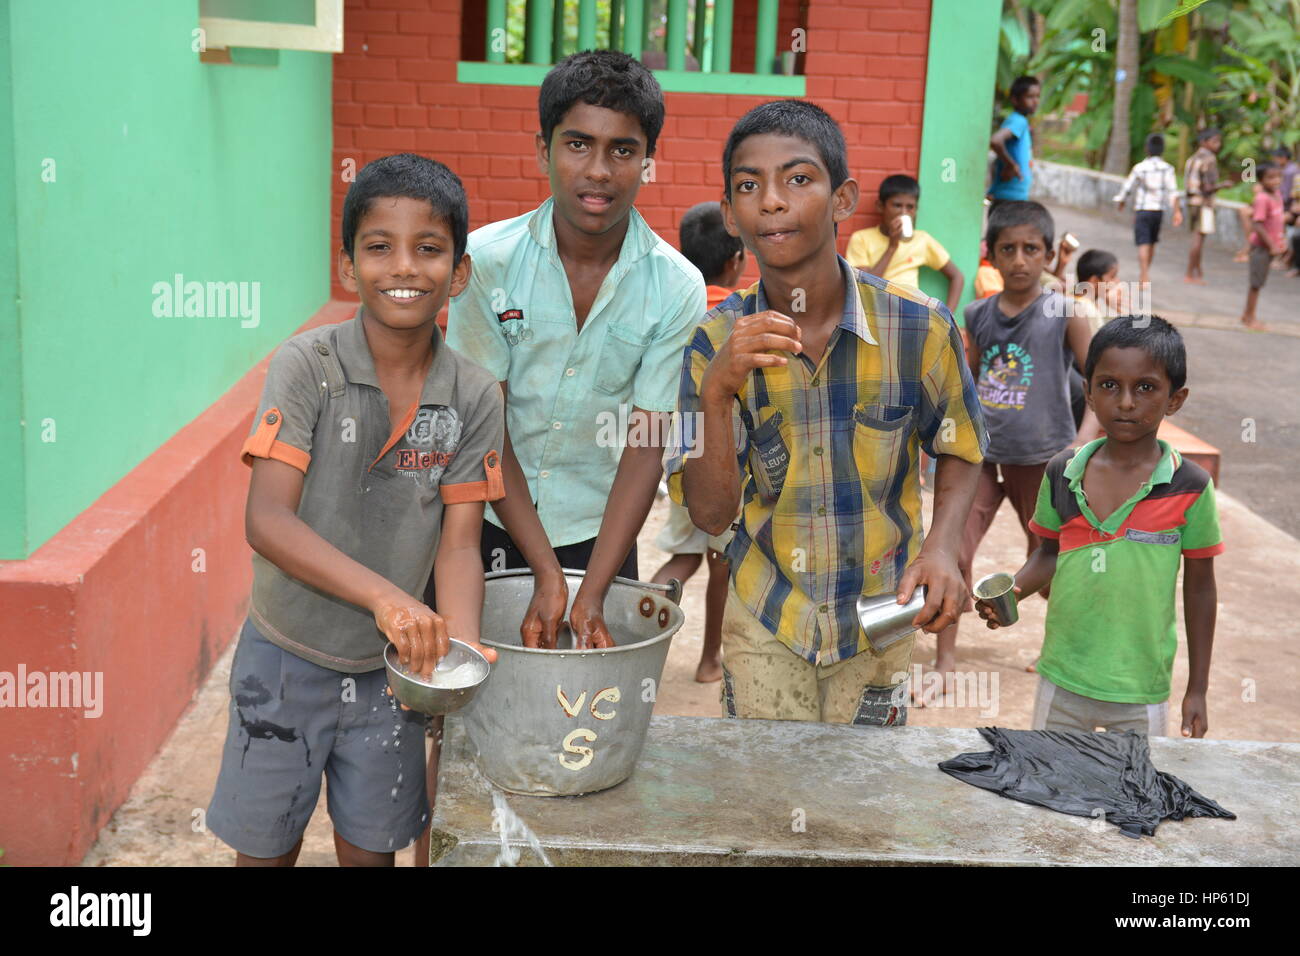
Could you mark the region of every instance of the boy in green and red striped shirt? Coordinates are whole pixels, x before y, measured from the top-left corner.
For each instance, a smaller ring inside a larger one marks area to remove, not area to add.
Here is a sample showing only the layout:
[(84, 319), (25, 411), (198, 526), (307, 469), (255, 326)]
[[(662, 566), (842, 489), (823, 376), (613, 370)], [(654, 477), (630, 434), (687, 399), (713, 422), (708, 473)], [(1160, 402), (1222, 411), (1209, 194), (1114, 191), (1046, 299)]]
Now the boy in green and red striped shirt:
[[(1047, 466), (1030, 528), (1044, 540), (1016, 575), (1016, 593), (1022, 598), (1051, 584), (1033, 729), (1090, 732), (1099, 728), (1164, 735), (1177, 639), (1175, 595), (1180, 558), (1184, 569), (1184, 607), (1189, 655), (1189, 680), (1182, 707), (1182, 736), (1203, 737), (1208, 729), (1206, 697), (1217, 605), (1213, 558), (1223, 550), (1211, 477), (1156, 436), (1163, 418), (1179, 410), (1187, 398), (1185, 349), (1179, 331), (1158, 316), (1116, 318), (1093, 337), (1085, 363), (1087, 398), (1107, 436), (1057, 454)], [(975, 605), (990, 627), (998, 627), (986, 602)]]

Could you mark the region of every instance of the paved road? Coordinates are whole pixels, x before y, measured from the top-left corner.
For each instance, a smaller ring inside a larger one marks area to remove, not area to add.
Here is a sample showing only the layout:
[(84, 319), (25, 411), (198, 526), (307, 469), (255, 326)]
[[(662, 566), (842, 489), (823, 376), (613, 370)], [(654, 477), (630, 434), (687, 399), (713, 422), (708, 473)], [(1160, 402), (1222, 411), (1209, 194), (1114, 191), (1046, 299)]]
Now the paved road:
[[(1232, 251), (1206, 244), (1203, 262), (1207, 286), (1193, 286), (1182, 281), (1190, 238), (1185, 229), (1171, 230), (1167, 222), (1152, 270), (1152, 310), (1179, 325), (1188, 347), (1188, 401), (1173, 421), (1222, 450), (1220, 486), (1265, 519), (1295, 537), (1300, 537), (1300, 508), (1295, 499), (1300, 461), (1300, 280), (1274, 270), (1262, 292), (1257, 315), (1275, 330), (1261, 333), (1242, 330), (1238, 323), (1247, 288), (1246, 264), (1232, 262)], [(1064, 206), (1051, 206), (1059, 234), (1067, 229), (1082, 241), (1081, 251), (1102, 247), (1120, 258), (1120, 279), (1137, 280), (1137, 264), (1131, 229), (1126, 220)], [(1254, 424), (1254, 442), (1248, 440), (1249, 418)]]

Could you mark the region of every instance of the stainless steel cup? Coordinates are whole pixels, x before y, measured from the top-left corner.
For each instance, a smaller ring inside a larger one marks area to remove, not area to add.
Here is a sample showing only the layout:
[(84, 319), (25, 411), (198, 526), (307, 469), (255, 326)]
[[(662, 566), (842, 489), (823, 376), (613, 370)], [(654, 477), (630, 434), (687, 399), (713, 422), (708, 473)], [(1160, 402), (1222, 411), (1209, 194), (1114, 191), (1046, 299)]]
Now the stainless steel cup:
[(986, 576), (975, 583), (973, 590), (975, 598), (983, 601), (990, 605), (997, 623), (1002, 626), (1008, 626), (1018, 621), (1017, 597), (1014, 591), (1015, 580), (1012, 574), (1000, 572)]
[(911, 623), (924, 604), (928, 588), (920, 587), (914, 591), (912, 598), (907, 604), (899, 605), (895, 593), (858, 597), (856, 608), (860, 623), (869, 642), (874, 650), (880, 651), (895, 643), (918, 628)]

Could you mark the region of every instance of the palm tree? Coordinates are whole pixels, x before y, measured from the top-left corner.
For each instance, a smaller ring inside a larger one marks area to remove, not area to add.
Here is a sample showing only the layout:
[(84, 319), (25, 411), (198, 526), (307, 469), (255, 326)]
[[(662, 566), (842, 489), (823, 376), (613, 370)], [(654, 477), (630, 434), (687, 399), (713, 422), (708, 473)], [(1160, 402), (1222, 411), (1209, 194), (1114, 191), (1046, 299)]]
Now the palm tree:
[(1139, 68), (1139, 34), (1137, 0), (1119, 0), (1119, 17), (1116, 56), (1116, 81), (1110, 139), (1104, 164), (1104, 172), (1121, 175), (1128, 171), (1131, 151), (1130, 134), (1130, 108)]

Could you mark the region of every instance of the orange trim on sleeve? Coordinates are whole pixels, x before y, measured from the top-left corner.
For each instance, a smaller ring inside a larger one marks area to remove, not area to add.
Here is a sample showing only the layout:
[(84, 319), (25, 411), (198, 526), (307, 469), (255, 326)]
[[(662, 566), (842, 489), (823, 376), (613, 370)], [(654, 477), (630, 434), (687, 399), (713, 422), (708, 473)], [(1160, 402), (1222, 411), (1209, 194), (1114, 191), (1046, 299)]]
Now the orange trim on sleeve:
[(410, 427), (420, 406), (418, 398), (401, 421), (389, 436), (384, 446), (370, 467), (372, 470)]
[(445, 504), (452, 504), (481, 501), (494, 501), (505, 497), (504, 481), (501, 470), (500, 455), (495, 449), (485, 454), (483, 461), (487, 478), (482, 481), (442, 485), (439, 490)]
[(241, 461), (251, 467), (255, 458), (273, 459), (281, 461), (296, 468), (305, 474), (310, 461), (310, 455), (304, 451), (276, 439), (284, 418), (278, 408), (272, 408), (265, 412), (255, 432), (246, 441), (241, 451)]
[(285, 463), (297, 469), (306, 474), (311, 458), (310, 454), (284, 442), (275, 441), (268, 457)]
[(1187, 549), (1182, 552), (1183, 557), (1195, 559), (1212, 557), (1224, 552), (1225, 548), (1225, 544), (1221, 542), (1207, 547), (1196, 549)]

